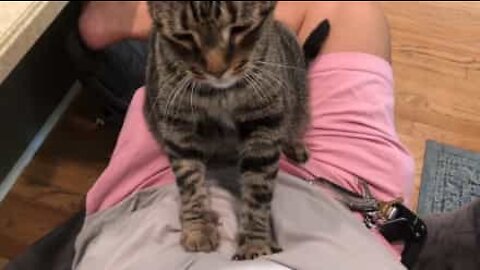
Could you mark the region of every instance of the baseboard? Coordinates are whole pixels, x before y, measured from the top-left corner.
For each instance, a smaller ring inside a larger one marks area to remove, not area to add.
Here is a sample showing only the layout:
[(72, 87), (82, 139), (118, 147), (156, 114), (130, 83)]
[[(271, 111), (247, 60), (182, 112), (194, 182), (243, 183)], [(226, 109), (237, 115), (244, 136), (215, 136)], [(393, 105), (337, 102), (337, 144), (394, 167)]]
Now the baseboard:
[(79, 83), (75, 82), (59, 104), (46, 120), (44, 124), (39, 130), (13, 167), (0, 184), (0, 202), (3, 200), (13, 186), (20, 175), (35, 155), (49, 134), (61, 118), (71, 103), (78, 94), (81, 88)]

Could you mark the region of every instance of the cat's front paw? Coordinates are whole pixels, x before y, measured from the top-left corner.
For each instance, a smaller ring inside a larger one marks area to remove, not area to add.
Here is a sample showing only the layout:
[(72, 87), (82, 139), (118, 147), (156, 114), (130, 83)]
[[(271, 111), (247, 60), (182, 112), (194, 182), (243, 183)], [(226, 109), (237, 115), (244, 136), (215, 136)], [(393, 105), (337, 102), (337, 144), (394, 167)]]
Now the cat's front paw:
[(216, 224), (206, 223), (200, 223), (198, 224), (193, 224), (189, 226), (185, 226), (182, 230), (181, 241), (181, 245), (189, 252), (210, 252), (215, 250), (219, 247), (220, 237)]
[(258, 257), (272, 254), (277, 253), (283, 251), (276, 243), (266, 240), (265, 241), (261, 240), (255, 241), (248, 241), (238, 247), (237, 253), (233, 256), (233, 260), (252, 260)]

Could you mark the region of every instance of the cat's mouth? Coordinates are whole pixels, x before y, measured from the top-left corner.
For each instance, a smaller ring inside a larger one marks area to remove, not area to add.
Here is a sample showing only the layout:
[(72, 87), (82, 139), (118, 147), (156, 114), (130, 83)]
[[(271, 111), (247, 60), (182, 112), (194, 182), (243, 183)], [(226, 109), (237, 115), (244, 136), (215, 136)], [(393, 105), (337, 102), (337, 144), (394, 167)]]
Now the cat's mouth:
[(207, 73), (202, 73), (192, 68), (191, 73), (193, 76), (194, 80), (202, 84), (205, 84), (215, 88), (223, 89), (228, 88), (233, 86), (239, 81), (240, 77), (239, 75), (231, 74), (224, 74), (220, 77), (215, 76)]
[(190, 71), (194, 79), (199, 82), (207, 85), (213, 88), (220, 89), (224, 89), (232, 87), (240, 81), (244, 72), (247, 61), (246, 60), (240, 61), (237, 65), (232, 68), (225, 69), (224, 71), (221, 71), (216, 74), (204, 71), (200, 71), (200, 69), (194, 66), (190, 67)]
[(228, 88), (233, 86), (238, 82), (238, 78), (233, 77), (223, 78), (217, 78), (213, 77), (211, 78), (207, 78), (207, 83), (211, 85), (212, 87), (217, 88), (223, 89)]

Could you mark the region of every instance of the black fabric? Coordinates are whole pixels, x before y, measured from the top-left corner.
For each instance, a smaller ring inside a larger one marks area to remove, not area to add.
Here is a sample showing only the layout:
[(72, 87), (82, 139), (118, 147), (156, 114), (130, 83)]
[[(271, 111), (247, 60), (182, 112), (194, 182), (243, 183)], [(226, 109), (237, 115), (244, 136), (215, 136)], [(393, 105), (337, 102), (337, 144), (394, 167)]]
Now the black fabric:
[(77, 234), (79, 233), (82, 227), (86, 211), (82, 210), (81, 211), (68, 220), (68, 221), (45, 236), (30, 247), (23, 253), (15, 258), (6, 266), (6, 270), (70, 270), (74, 255), (74, 245)]
[(148, 53), (146, 41), (128, 40), (116, 43), (101, 51), (93, 51), (87, 48), (83, 43), (78, 30), (74, 30), (70, 35), (67, 41), (67, 49), (73, 62), (79, 80), (85, 90), (92, 91), (102, 102), (105, 107), (106, 120), (117, 125), (121, 125), (123, 121), (130, 102), (136, 90), (145, 84), (145, 71)]
[(476, 200), (453, 212), (427, 215), (424, 220), (428, 228), (429, 232), (426, 242), (413, 269), (418, 270), (480, 270), (480, 197)]
[(305, 41), (303, 46), (303, 50), (305, 57), (307, 63), (309, 63), (315, 59), (319, 54), (325, 42), (329, 35), (330, 29), (330, 22), (326, 19), (320, 23), (310, 34)]

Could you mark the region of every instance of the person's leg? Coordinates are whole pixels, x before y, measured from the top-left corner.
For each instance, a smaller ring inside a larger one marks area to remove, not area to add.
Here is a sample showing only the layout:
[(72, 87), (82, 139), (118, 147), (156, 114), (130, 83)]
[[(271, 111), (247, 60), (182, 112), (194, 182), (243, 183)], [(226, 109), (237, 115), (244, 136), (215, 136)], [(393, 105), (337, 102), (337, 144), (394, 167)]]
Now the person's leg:
[(428, 229), (428, 235), (427, 240), (423, 249), (415, 266), (414, 270), (441, 270), (450, 269), (459, 270), (480, 269), (480, 259), (478, 256), (480, 249), (480, 199), (478, 199), (451, 213), (440, 214), (436, 214), (425, 217), (424, 220)]
[[(358, 52), (370, 54), (378, 56), (390, 61), (390, 41), (388, 24), (381, 7), (378, 3), (370, 2), (310, 2), (304, 19), (298, 33), (299, 39), (303, 42), (318, 24), (325, 19), (329, 20), (331, 27), (330, 35), (323, 46), (323, 53), (342, 52)], [(287, 12), (284, 16), (288, 16)]]
[(103, 49), (116, 42), (126, 39), (147, 39), (151, 26), (151, 19), (148, 13), (147, 4), (143, 1), (90, 1), (85, 5), (83, 10), (79, 19), (79, 30), (83, 40), (90, 49), (97, 50)]
[(123, 122), (128, 106), (135, 91), (144, 84), (148, 42), (145, 38), (148, 34), (151, 21), (147, 12), (146, 5), (141, 5), (137, 2), (86, 2), (80, 4), (82, 8), (78, 21), (78, 28), (72, 31), (68, 38), (67, 49), (77, 72), (77, 76), (83, 88), (92, 92), (95, 99), (100, 100), (103, 111), (98, 117), (107, 125), (121, 126)]

